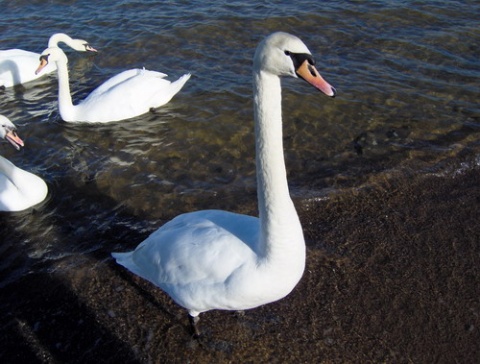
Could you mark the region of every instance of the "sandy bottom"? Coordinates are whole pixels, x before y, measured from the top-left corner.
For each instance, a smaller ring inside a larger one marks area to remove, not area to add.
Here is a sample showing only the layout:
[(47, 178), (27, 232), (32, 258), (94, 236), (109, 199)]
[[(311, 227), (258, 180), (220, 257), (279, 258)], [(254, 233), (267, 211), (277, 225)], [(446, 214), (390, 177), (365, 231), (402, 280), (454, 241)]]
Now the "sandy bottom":
[[(2, 289), (0, 303), (2, 308), (0, 362), (5, 363), (225, 363), (313, 363), (317, 362), (474, 363), (480, 358), (480, 212), (480, 173), (478, 169), (447, 178), (433, 175), (387, 179), (370, 187), (299, 206), (308, 247), (307, 267), (303, 278), (291, 295), (281, 301), (239, 314), (218, 311), (202, 314), (203, 337), (199, 340), (191, 338), (186, 313), (159, 290), (125, 271), (106, 256), (87, 256), (67, 257), (58, 267), (58, 271), (47, 274), (32, 273)], [(78, 269), (67, 269), (73, 258)]]

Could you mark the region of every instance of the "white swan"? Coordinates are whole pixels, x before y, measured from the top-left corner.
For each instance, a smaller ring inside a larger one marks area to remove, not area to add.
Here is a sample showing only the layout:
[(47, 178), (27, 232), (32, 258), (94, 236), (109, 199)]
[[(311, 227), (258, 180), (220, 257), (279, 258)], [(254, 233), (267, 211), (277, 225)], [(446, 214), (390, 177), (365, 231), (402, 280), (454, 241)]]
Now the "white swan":
[(175, 94), (179, 92), (190, 77), (190, 74), (185, 74), (173, 83), (165, 79), (167, 75), (162, 73), (143, 69), (131, 69), (123, 72), (111, 78), (97, 88), (77, 105), (73, 105), (70, 91), (67, 64), (67, 58), (64, 52), (58, 47), (50, 47), (42, 52), (40, 65), (37, 70), (37, 74), (50, 63), (56, 63), (58, 71), (58, 79), (59, 89), (58, 98), (60, 115), (65, 122), (107, 122), (123, 120), (144, 114), (169, 102)]
[(24, 143), (22, 139), (17, 135), (16, 130), (17, 129), (15, 125), (6, 117), (2, 115), (0, 115), (0, 137), (1, 139), (5, 139), (11, 143), (15, 148), (15, 149), (20, 150), (20, 148), (24, 146)]
[(256, 51), (253, 64), (256, 149), (256, 160), (259, 218), (218, 210), (206, 210), (179, 215), (155, 231), (132, 252), (112, 254), (118, 263), (162, 289), (172, 297), (175, 302), (188, 310), (195, 335), (199, 334), (196, 324), (200, 313), (213, 309), (234, 310), (249, 309), (281, 299), (291, 292), (302, 276), (305, 264), (305, 244), (301, 225), (289, 193), (283, 152), (282, 133), (281, 91), (280, 76), (300, 77), (330, 96), (335, 96), (335, 89), (323, 80), (315, 68), (313, 59), (308, 49), (299, 38), (280, 32), (271, 35), (261, 42)]
[[(21, 211), (33, 206), (43, 201), (46, 197), (48, 192), (48, 188), (46, 184), (42, 179), (35, 175), (19, 168), (0, 155), (0, 211)], [(8, 140), (17, 150), (24, 146), (23, 142), (16, 133), (16, 127), (9, 119), (0, 114), (0, 138)]]
[[(56, 70), (55, 64), (49, 65), (44, 71), (42, 75), (34, 73), (38, 65), (40, 54), (28, 51), (17, 49), (11, 49), (9, 50), (0, 50), (0, 87), (12, 87), (16, 85), (26, 83), (34, 80), (40, 77), (44, 74), (50, 73)], [(97, 51), (84, 40), (80, 39), (74, 39), (63, 33), (56, 33), (49, 38), (48, 46), (58, 46), (58, 43), (63, 42), (72, 48), (77, 51)]]
[(16, 150), (20, 150), (20, 147), (24, 146), (23, 140), (17, 135), (17, 128), (14, 123), (13, 124), (7, 116), (0, 115), (0, 138), (8, 140), (15, 148)]

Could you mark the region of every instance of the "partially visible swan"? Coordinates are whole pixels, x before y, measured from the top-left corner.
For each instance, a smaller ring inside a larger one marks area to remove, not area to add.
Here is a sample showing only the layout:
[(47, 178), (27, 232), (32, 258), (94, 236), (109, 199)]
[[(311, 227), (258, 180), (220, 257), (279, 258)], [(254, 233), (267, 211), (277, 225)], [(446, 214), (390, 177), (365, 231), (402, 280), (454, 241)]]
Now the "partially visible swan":
[[(0, 155), (0, 211), (21, 211), (33, 206), (43, 201), (46, 197), (48, 192), (48, 188), (46, 184), (42, 179), (35, 175), (19, 168)], [(0, 114), (0, 138), (8, 140), (17, 150), (24, 146), (23, 142), (16, 133), (16, 127), (9, 119)]]
[[(53, 64), (48, 66), (42, 75), (36, 74), (35, 71), (38, 66), (38, 62), (40, 54), (28, 51), (17, 49), (12, 49), (8, 50), (0, 50), (0, 87), (12, 87), (16, 85), (26, 83), (34, 80), (40, 77), (44, 74), (50, 73), (55, 71), (57, 67)], [(77, 51), (90, 51), (95, 52), (97, 51), (84, 40), (80, 39), (74, 39), (63, 33), (56, 33), (49, 38), (48, 46), (57, 46), (61, 42), (66, 44)]]
[(207, 210), (188, 213), (177, 216), (154, 232), (133, 251), (125, 253), (111, 253), (117, 262), (136, 274), (164, 290), (178, 304), (187, 309), (194, 333), (199, 334), (197, 324), (200, 313), (213, 309), (232, 310), (242, 310), (252, 308), (281, 299), (290, 293), (302, 276), (305, 265), (305, 246), (302, 228), (288, 189), (282, 138), (281, 76), (300, 77), (329, 96), (335, 96), (335, 89), (322, 78), (314, 66), (315, 62), (309, 50), (298, 37), (278, 31), (261, 42), (256, 51), (253, 64), (256, 165), (259, 218), (218, 210)]
[(20, 148), (24, 146), (24, 143), (22, 139), (18, 136), (16, 131), (17, 129), (15, 125), (6, 117), (2, 115), (0, 115), (0, 137), (1, 139), (5, 139), (11, 143), (15, 148), (15, 149), (20, 150)]
[(98, 87), (79, 104), (73, 105), (70, 89), (67, 64), (68, 60), (64, 52), (59, 47), (49, 47), (43, 51), (40, 60), (40, 65), (36, 72), (41, 72), (43, 68), (52, 63), (56, 63), (58, 71), (58, 85), (59, 89), (58, 98), (60, 115), (65, 122), (112, 122), (132, 118), (146, 113), (152, 109), (160, 107), (170, 101), (175, 94), (179, 92), (190, 77), (190, 74), (185, 74), (173, 83), (165, 79), (167, 75), (159, 72), (142, 69), (131, 69), (123, 72), (111, 78)]

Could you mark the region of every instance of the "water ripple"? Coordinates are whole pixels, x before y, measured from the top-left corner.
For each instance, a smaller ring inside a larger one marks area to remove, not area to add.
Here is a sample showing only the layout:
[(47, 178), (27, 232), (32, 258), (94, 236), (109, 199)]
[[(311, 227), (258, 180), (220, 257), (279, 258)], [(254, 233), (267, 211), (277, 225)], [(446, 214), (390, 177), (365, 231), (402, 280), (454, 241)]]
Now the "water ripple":
[(385, 172), (408, 166), (419, 170), (461, 153), (478, 153), (480, 128), (478, 98), (480, 84), (478, 4), (416, 1), (324, 2), (311, 1), (246, 3), (242, 1), (193, 1), (171, 2), (126, 0), (113, 3), (102, 0), (97, 2), (71, 1), (63, 2), (17, 1), (4, 3), (0, 22), (1, 48), (18, 48), (42, 52), (51, 33), (60, 31), (86, 39), (100, 51), (95, 55), (78, 54), (68, 51), (72, 93), (76, 103), (106, 79), (128, 68), (143, 67), (167, 73), (172, 80), (187, 72), (192, 72), (192, 78), (181, 92), (165, 107), (129, 121), (104, 125), (71, 125), (61, 121), (57, 109), (57, 87), (55, 75), (12, 89), (0, 90), (0, 111), (16, 123), (27, 145), (20, 153), (2, 143), (2, 154), (18, 165), (42, 176), (51, 188), (50, 200), (33, 212), (4, 216), (9, 225), (4, 230), (2, 281), (9, 282), (32, 269), (47, 269), (47, 261), (60, 260), (68, 254), (105, 254), (129, 239), (138, 241), (165, 220), (181, 212), (211, 207), (256, 214), (251, 87), (251, 60), (257, 42), (272, 31), (283, 30), (300, 35), (315, 56), (322, 74), (340, 92), (334, 101), (321, 96), (296, 80), (284, 80), (285, 148), (289, 182), (295, 199), (314, 199), (333, 189), (356, 187)]

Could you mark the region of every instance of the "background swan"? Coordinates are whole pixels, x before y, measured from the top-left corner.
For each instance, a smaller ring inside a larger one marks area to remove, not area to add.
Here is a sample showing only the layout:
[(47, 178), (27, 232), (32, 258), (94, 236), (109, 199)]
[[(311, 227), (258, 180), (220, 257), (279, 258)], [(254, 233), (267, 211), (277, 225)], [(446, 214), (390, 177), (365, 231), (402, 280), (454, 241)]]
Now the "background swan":
[(132, 252), (112, 254), (116, 261), (134, 273), (158, 286), (171, 296), (174, 301), (188, 310), (193, 328), (198, 336), (197, 322), (200, 313), (213, 309), (236, 310), (248, 309), (281, 299), (291, 292), (302, 276), (305, 264), (305, 246), (302, 228), (288, 189), (283, 151), (280, 76), (300, 77), (330, 96), (335, 96), (335, 90), (317, 72), (310, 52), (301, 40), (294, 36), (279, 32), (271, 35), (259, 44), (255, 54), (253, 68), (254, 90), (254, 106), (257, 186), (259, 218), (218, 210), (199, 211), (180, 215), (156, 230)]
[[(0, 155), (0, 211), (21, 211), (33, 206), (43, 201), (46, 197), (48, 192), (48, 188), (45, 182), (39, 177), (33, 174), (19, 168)], [(17, 150), (24, 146), (23, 142), (16, 133), (16, 127), (9, 119), (0, 114), (0, 137), (9, 141)]]
[[(38, 65), (40, 54), (28, 51), (17, 49), (11, 49), (9, 50), (0, 50), (0, 87), (10, 87), (37, 79), (45, 74), (50, 73), (56, 70), (55, 64), (49, 65), (42, 74), (36, 74), (35, 71)], [(56, 33), (49, 38), (48, 46), (57, 46), (61, 42), (66, 44), (77, 51), (88, 51), (97, 52), (94, 48), (89, 45), (87, 41), (80, 39), (74, 39), (63, 33)]]
[(24, 142), (23, 141), (17, 134), (16, 129), (17, 129), (15, 125), (6, 117), (2, 115), (0, 115), (0, 137), (1, 139), (5, 139), (11, 143), (15, 148), (15, 149), (20, 150), (20, 148), (24, 146)]
[(190, 77), (190, 74), (185, 74), (173, 83), (165, 79), (167, 75), (162, 73), (143, 69), (131, 69), (123, 72), (111, 78), (101, 85), (77, 105), (73, 105), (70, 89), (67, 65), (68, 60), (64, 52), (59, 47), (49, 47), (42, 52), (40, 65), (37, 70), (37, 74), (52, 62), (57, 64), (59, 91), (58, 98), (60, 115), (65, 122), (107, 122), (123, 120), (144, 114), (153, 108), (157, 108), (169, 102), (174, 95), (179, 92)]

